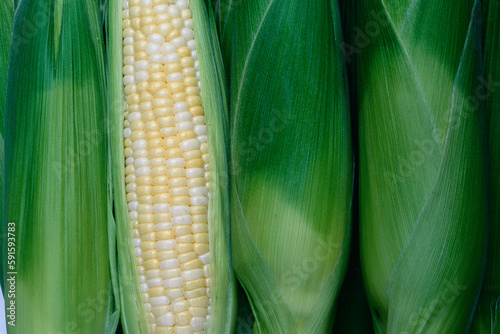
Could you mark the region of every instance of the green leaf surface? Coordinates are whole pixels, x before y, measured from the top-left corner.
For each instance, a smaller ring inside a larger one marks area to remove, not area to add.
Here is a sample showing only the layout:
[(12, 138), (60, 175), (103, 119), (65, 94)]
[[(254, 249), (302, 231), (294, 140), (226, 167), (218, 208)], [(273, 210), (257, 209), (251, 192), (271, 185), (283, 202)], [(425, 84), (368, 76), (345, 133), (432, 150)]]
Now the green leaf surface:
[[(106, 128), (106, 100), (104, 46), (97, 3), (93, 1), (63, 1), (60, 5), (60, 12), (56, 15), (56, 1), (23, 0), (16, 11), (11, 65), (8, 78), (5, 144), (6, 152), (6, 222), (15, 227), (15, 268), (6, 268), (5, 271), (15, 271), (16, 296), (5, 300), (7, 305), (14, 299), (16, 307), (16, 326), (8, 326), (8, 333), (64, 333), (73, 332), (114, 333), (118, 322), (118, 313), (109, 258), (110, 247), (108, 229), (109, 218), (108, 159)], [(61, 25), (60, 31), (56, 33), (56, 24)]]
[(474, 307), (482, 277), (485, 253), (486, 217), (486, 169), (484, 134), (484, 112), (482, 102), (471, 103), (481, 73), (479, 4), (469, 0), (432, 2), (415, 0), (410, 3), (374, 0), (364, 2), (358, 9), (358, 26), (365, 35), (365, 40), (358, 36), (357, 90), (359, 106), (361, 250), (363, 273), (377, 333), (462, 333), (466, 328)]
[(236, 273), (248, 296), (256, 319), (254, 333), (325, 333), (332, 329), (334, 304), (346, 270), (349, 241), (353, 176), (347, 96), (344, 65), (340, 50), (341, 37), (338, 4), (333, 1), (272, 1), (242, 2), (222, 1), (221, 7), (228, 10), (221, 23), (224, 61), (230, 64), (230, 111), (233, 257)]

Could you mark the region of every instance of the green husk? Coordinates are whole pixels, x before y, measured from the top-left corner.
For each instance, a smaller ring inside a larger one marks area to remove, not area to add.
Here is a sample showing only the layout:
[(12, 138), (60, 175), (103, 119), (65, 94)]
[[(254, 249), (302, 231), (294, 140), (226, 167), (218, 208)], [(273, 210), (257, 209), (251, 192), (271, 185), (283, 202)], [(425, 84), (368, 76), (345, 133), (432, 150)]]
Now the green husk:
[[(217, 38), (213, 11), (209, 1), (201, 0), (190, 0), (191, 7), (200, 69), (200, 79), (202, 90), (202, 103), (207, 121), (210, 162), (210, 180), (209, 223), (211, 274), (211, 319), (206, 329), (207, 333), (220, 334), (233, 333), (236, 323), (236, 279), (233, 272), (230, 248), (230, 225), (227, 147), (228, 116), (223, 67)], [(120, 287), (122, 298), (122, 326), (125, 333), (148, 333), (148, 326), (140, 292), (136, 260), (134, 253), (132, 231), (125, 194), (125, 182), (123, 140), (123, 123), (124, 117), (122, 71), (122, 44), (121, 0), (112, 0), (110, 4), (110, 14), (108, 30), (110, 75), (112, 152), (115, 213), (117, 221), (120, 277)]]
[(478, 91), (478, 95), (484, 98), (487, 119), (488, 135), (489, 189), (490, 193), (489, 204), (490, 221), (488, 251), (485, 275), (480, 297), (471, 329), (471, 333), (490, 333), (495, 334), (500, 333), (500, 214), (500, 115), (499, 111), (500, 101), (500, 65), (499, 61), (500, 51), (500, 2), (495, 0), (483, 1), (484, 69), (484, 80)]
[(388, 1), (373, 0), (362, 2), (357, 11), (357, 27), (367, 38), (358, 37), (357, 87), (359, 107), (360, 182), (360, 222), (362, 267), (376, 333), (463, 333), (469, 324), (482, 279), (487, 231), (486, 156), (483, 101), (475, 99), (475, 90), (482, 71), (479, 3), (472, 0), (429, 2), (425, 1)]
[(6, 308), (15, 302), (15, 326), (7, 325), (9, 333), (114, 333), (118, 322), (117, 299), (113, 285), (114, 268), (109, 264), (110, 256), (114, 258), (113, 232), (107, 233), (112, 227), (110, 205), (106, 119), (107, 110), (106, 101), (104, 46), (97, 1), (50, 1), (22, 0), (15, 14), (14, 35), (8, 81), (5, 122), (6, 196), (4, 228), (16, 236), (3, 247), (15, 248), (15, 265), (4, 268), (6, 293), (13, 287), (11, 278), (15, 277), (15, 296), (6, 294)]
[[(0, 218), (3, 222), (4, 212), (4, 180), (5, 176), (4, 167), (4, 127), (5, 105), (8, 69), (11, 49), (14, 12), (14, 5), (13, 0), (5, 0), (0, 3), (0, 17), (3, 17), (0, 21)], [(3, 290), (3, 285), (4, 281), (3, 276), (3, 266), (5, 257), (2, 246), (0, 250), (1, 261), (0, 262), (0, 284)], [(6, 237), (2, 228), (1, 235), (1, 244), (5, 243)]]
[(254, 333), (327, 333), (332, 329), (335, 302), (346, 270), (350, 231), (353, 170), (345, 70), (340, 50), (341, 34), (337, 1), (277, 1), (261, 0), (248, 2), (221, 1), (219, 8), (224, 63), (229, 71), (231, 98), (230, 108), (232, 232), (233, 262), (237, 276), (246, 292), (255, 316)]

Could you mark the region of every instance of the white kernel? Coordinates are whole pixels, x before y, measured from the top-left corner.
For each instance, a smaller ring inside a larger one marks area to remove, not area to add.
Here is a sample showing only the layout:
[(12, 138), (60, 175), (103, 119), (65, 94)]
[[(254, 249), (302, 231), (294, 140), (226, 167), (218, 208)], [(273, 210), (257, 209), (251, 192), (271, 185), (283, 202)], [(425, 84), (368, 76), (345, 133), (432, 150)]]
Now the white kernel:
[(179, 63), (180, 61), (180, 57), (179, 55), (175, 53), (170, 53), (172, 54), (168, 54), (164, 57), (164, 61), (166, 64), (171, 63)]
[(189, 47), (191, 51), (196, 50), (196, 44), (195, 40), (192, 39), (187, 42), (187, 46)]
[(195, 187), (190, 189), (190, 196), (207, 196), (208, 194), (208, 189), (205, 187)]
[(138, 218), (138, 212), (134, 210), (135, 211), (131, 211), (130, 214), (130, 219), (133, 220), (137, 220)]
[(181, 31), (181, 35), (186, 39), (188, 40), (192, 40), (194, 37), (194, 33), (192, 29), (188, 28), (184, 28)]
[(123, 81), (124, 81), (124, 85), (128, 85), (136, 83), (135, 82), (135, 77), (132, 75), (125, 75)]
[(169, 208), (169, 204), (165, 203), (160, 203), (162, 204), (154, 204), (153, 207), (153, 212), (156, 213), (168, 212)]
[(148, 77), (149, 77), (149, 73), (146, 71), (139, 71), (134, 74), (135, 82), (138, 82), (147, 81)]
[(185, 102), (178, 102), (174, 104), (174, 110), (177, 114), (179, 112), (188, 111), (189, 109), (189, 105)]
[(185, 27), (191, 28), (192, 30), (193, 26), (193, 20), (191, 19), (189, 19), (184, 22)]
[(146, 166), (142, 167), (141, 167), (137, 169), (136, 170), (136, 176), (140, 177), (141, 176), (149, 176), (150, 174), (150, 168)]
[(178, 268), (180, 265), (179, 261), (175, 258), (173, 259), (168, 259), (160, 262), (160, 268), (165, 270), (167, 269), (171, 269)]
[(149, 63), (147, 60), (142, 60), (140, 61), (136, 61), (134, 64), (134, 68), (136, 71), (140, 71), (147, 70)]
[(150, 288), (155, 287), (162, 286), (163, 282), (161, 278), (157, 278), (149, 280), (148, 281), (148, 285)]
[(201, 269), (195, 269), (191, 270), (187, 270), (183, 272), (181, 276), (184, 281), (189, 281), (202, 278), (204, 277), (204, 271)]
[(126, 45), (132, 45), (134, 44), (134, 40), (133, 37), (126, 37), (125, 39), (124, 37), (123, 44)]
[(169, 159), (166, 161), (166, 165), (168, 168), (177, 167), (184, 167), (185, 165), (185, 160), (182, 158), (171, 158), (173, 159)]
[(179, 8), (180, 9), (184, 9), (188, 8), (188, 2), (185, 0), (178, 0), (176, 3), (176, 4)]
[(134, 246), (136, 247), (140, 247), (141, 243), (141, 239), (139, 238), (134, 238)]
[(207, 136), (205, 135), (201, 135), (203, 136), (198, 136), (197, 139), (198, 139), (200, 143), (207, 143)]
[(167, 305), (171, 302), (169, 300), (166, 296), (163, 296), (159, 297), (152, 297), (150, 298), (150, 302), (151, 306), (155, 307), (156, 306), (160, 306)]
[(145, 51), (147, 55), (151, 55), (161, 53), (161, 47), (159, 44), (155, 43), (148, 43), (146, 46)]
[(179, 7), (175, 5), (171, 5), (170, 7), (169, 5), (169, 12), (170, 16), (174, 18), (176, 17), (180, 17), (180, 11)]
[(151, 5), (151, 0), (141, 0), (141, 6), (144, 7), (150, 7)]
[(171, 53), (176, 53), (176, 49), (174, 45), (168, 42), (162, 44), (162, 51), (164, 55), (173, 54)]
[(176, 72), (178, 73), (172, 73), (167, 75), (167, 82), (180, 82), (184, 80), (184, 75), (182, 73)]
[(204, 277), (209, 278), (210, 278), (210, 265), (206, 264), (203, 267)]
[(177, 131), (175, 128), (176, 127), (167, 127), (169, 128), (164, 128), (160, 129), (160, 132), (161, 136), (166, 137), (168, 137), (176, 135)]
[(164, 280), (164, 287), (168, 289), (173, 288), (179, 288), (183, 286), (183, 281), (181, 277), (175, 277), (177, 278), (172, 278)]
[(188, 206), (173, 206), (170, 208), (170, 212), (172, 216), (176, 216), (187, 215), (190, 213), (190, 207)]
[(128, 204), (129, 211), (136, 211), (138, 207), (139, 203), (138, 201), (134, 201), (129, 203)]
[(206, 125), (196, 125), (194, 128), (195, 133), (199, 136), (206, 135), (207, 133), (207, 129)]
[(174, 326), (174, 315), (170, 312), (169, 312), (156, 319), (156, 324), (159, 326), (166, 327), (170, 327)]
[(163, 55), (159, 54), (155, 54), (148, 57), (148, 61), (151, 63), (158, 63), (162, 64), (164, 60), (164, 59)]
[(135, 248), (135, 256), (141, 256), (142, 254), (142, 250), (139, 248)]
[(149, 289), (149, 287), (147, 283), (142, 283), (141, 286), (141, 292), (146, 293)]
[(174, 27), (174, 28), (178, 29), (182, 29), (184, 26), (184, 21), (183, 19), (179, 17), (180, 18), (173, 18), (171, 22)]
[(203, 317), (193, 317), (191, 320), (190, 324), (194, 331), (202, 331), (204, 328), (206, 321), (207, 320)]
[(197, 80), (200, 80), (200, 76), (199, 71), (196, 71), (195, 76)]
[(176, 124), (176, 127), (179, 132), (184, 131), (191, 130), (195, 127), (194, 126), (192, 122), (193, 121), (187, 121), (183, 122), (180, 122)]
[(208, 252), (198, 257), (203, 264), (208, 264), (210, 261), (210, 252)]
[(131, 133), (131, 129), (130, 128), (126, 128), (125, 130), (124, 128), (124, 136), (125, 140), (126, 138), (130, 138)]
[(168, 5), (164, 4), (165, 5), (158, 5), (154, 7), (154, 10), (156, 14), (163, 13), (168, 11)]
[(174, 249), (176, 245), (176, 243), (175, 239), (170, 239), (172, 240), (161, 240), (156, 242), (156, 248), (158, 251), (162, 251)]
[(177, 216), (172, 218), (172, 224), (175, 225), (190, 225), (192, 221), (192, 220), (191, 216), (187, 215), (183, 215), (185, 216)]
[(133, 155), (135, 159), (140, 158), (147, 157), (148, 155), (148, 151), (145, 149), (139, 149), (141, 150), (137, 150), (133, 152)]
[(123, 4), (122, 5), (124, 9), (128, 9), (129, 7), (129, 2), (127, 1), (123, 1)]
[(197, 70), (198, 72), (199, 68), (199, 61), (197, 60), (195, 60), (194, 65), (195, 70)]
[(126, 165), (130, 165), (134, 163), (134, 158), (132, 157), (130, 157), (125, 160)]
[(169, 23), (163, 23), (158, 26), (158, 31), (162, 36), (166, 36), (173, 30), (173, 26)]
[(208, 203), (208, 198), (204, 196), (199, 196), (195, 197), (191, 197), (190, 199), (191, 205), (197, 206), (201, 206), (209, 204)]
[(178, 112), (175, 116), (176, 120), (179, 122), (184, 121), (188, 121), (192, 120), (192, 114), (190, 112), (186, 111), (182, 112)]
[(187, 41), (185, 37), (181, 36), (182, 37), (175, 38), (170, 42), (178, 48), (185, 46)]
[(154, 33), (150, 35), (147, 40), (148, 40), (148, 42), (156, 43), (161, 45), (162, 44), (165, 42), (165, 38), (161, 35), (158, 33)]
[(166, 223), (159, 223), (155, 224), (155, 231), (170, 230), (172, 229), (172, 223), (168, 222), (164, 222)]
[(147, 279), (145, 275), (141, 275), (139, 276), (140, 280), (140, 283), (147, 283)]
[(194, 60), (198, 60), (198, 57), (196, 49), (195, 51), (194, 49), (191, 53), (191, 55)]
[(205, 172), (203, 168), (187, 168), (186, 171), (186, 177), (188, 178), (203, 177)]
[(149, 162), (149, 159), (147, 158), (139, 158), (134, 160), (134, 166), (135, 168), (139, 168), (144, 166), (148, 166)]
[(181, 300), (173, 302), (172, 302), (171, 306), (171, 310), (174, 314), (180, 312), (187, 310), (189, 306), (187, 301), (185, 300)]
[(132, 123), (136, 121), (141, 119), (141, 115), (140, 112), (133, 112), (129, 114), (128, 117), (127, 116), (129, 122)]
[(183, 141), (180, 145), (181, 149), (185, 151), (196, 150), (200, 148), (200, 142), (197, 140), (199, 139), (190, 139)]

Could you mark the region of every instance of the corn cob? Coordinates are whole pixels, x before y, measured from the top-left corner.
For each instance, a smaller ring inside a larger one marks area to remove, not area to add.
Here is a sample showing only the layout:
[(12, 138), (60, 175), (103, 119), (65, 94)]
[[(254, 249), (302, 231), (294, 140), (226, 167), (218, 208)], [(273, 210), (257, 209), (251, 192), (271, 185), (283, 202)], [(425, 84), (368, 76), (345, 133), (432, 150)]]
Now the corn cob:
[(377, 333), (463, 333), (469, 325), (481, 282), (485, 256), (487, 222), (486, 205), (486, 170), (484, 137), (484, 105), (474, 95), (481, 73), (480, 50), (479, 1), (387, 1), (373, 0), (359, 3), (357, 23), (358, 31), (354, 46), (358, 48), (357, 87), (359, 106), (360, 184), (360, 220), (362, 268)]
[(350, 211), (353, 179), (348, 108), (343, 59), (340, 54), (341, 35), (337, 1), (253, 1), (242, 4), (222, 0), (218, 7), (221, 19), (220, 26), (224, 62), (229, 72), (231, 97), (230, 112), (231, 155), (232, 242), (235, 271), (249, 299), (255, 318), (254, 333), (326, 333), (332, 330), (334, 304), (346, 269), (350, 230)]
[(106, 100), (104, 48), (98, 2), (94, 1), (52, 1), (22, 0), (16, 9), (12, 47), (12, 60), (9, 70), (5, 122), (6, 196), (4, 224), (9, 233), (4, 252), (9, 254), (8, 263), (4, 270), (8, 333), (114, 333), (118, 322), (117, 291), (109, 258), (113, 256), (112, 235), (108, 235), (108, 223), (112, 224), (111, 220), (106, 129)]
[[(111, 12), (123, 6), (122, 16), (112, 17), (113, 27), (109, 49), (112, 77), (113, 124), (123, 124), (123, 129), (116, 128), (113, 145), (122, 145), (124, 151), (115, 154), (113, 161), (126, 163), (115, 170), (115, 180), (118, 223), (118, 234), (123, 302), (122, 321), (126, 332), (133, 333), (179, 334), (196, 333), (230, 333), (234, 325), (233, 296), (235, 286), (228, 249), (228, 208), (227, 163), (225, 155), (226, 113), (223, 78), (214, 29), (211, 9), (200, 0), (129, 0), (113, 2)], [(115, 51), (123, 41), (123, 53)], [(115, 60), (122, 55), (123, 63)]]
[(500, 248), (500, 155), (500, 115), (499, 111), (500, 99), (500, 67), (498, 59), (500, 52), (500, 25), (498, 17), (500, 12), (500, 2), (495, 0), (488, 0), (483, 2), (483, 21), (485, 25), (483, 29), (484, 41), (484, 79), (478, 91), (478, 96), (484, 99), (487, 118), (488, 136), (489, 189), (490, 193), (489, 209), (490, 221), (488, 251), (484, 281), (470, 333), (489, 333), (496, 334), (500, 333), (500, 260), (499, 256)]

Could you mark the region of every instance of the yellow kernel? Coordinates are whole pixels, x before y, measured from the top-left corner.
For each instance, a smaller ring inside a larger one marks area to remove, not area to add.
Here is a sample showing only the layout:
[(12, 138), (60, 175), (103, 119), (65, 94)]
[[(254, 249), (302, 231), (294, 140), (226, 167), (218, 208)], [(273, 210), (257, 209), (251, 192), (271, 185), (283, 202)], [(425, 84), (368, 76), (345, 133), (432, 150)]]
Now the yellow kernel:
[[(149, 250), (147, 251), (142, 253), (142, 257), (144, 261), (146, 261), (152, 259), (157, 259), (157, 251), (155, 250)], [(148, 270), (150, 269), (145, 269)]]
[(136, 93), (129, 95), (126, 100), (128, 105), (138, 104), (140, 100), (140, 98), (138, 94)]
[(188, 186), (191, 188), (197, 187), (201, 187), (206, 185), (206, 179), (203, 177), (200, 177), (196, 178), (190, 178), (188, 181)]
[[(205, 287), (205, 279), (201, 278), (199, 279), (193, 280), (184, 282), (184, 288), (187, 290), (192, 290), (201, 288)], [(197, 305), (191, 305), (190, 303), (190, 306), (195, 306), (200, 307)]]
[(173, 205), (189, 206), (190, 205), (190, 201), (189, 196), (176, 196), (176, 197), (171, 199), (170, 204)]
[(206, 254), (209, 250), (209, 244), (205, 243), (195, 243), (194, 246), (194, 252), (199, 255), (201, 255)]
[(155, 113), (156, 117), (170, 116), (175, 114), (174, 110), (171, 106), (173, 105), (172, 101), (169, 99), (168, 105), (169, 103), (170, 107), (169, 106), (158, 108), (156, 108), (152, 111)]
[[(151, 297), (161, 297), (165, 295), (166, 290), (164, 287), (160, 286), (157, 287), (149, 288), (148, 293), (151, 299)], [(154, 271), (159, 273), (161, 271), (157, 269), (158, 270), (154, 270)], [(153, 278), (159, 278), (160, 276), (160, 274), (158, 274), (158, 276)]]
[[(178, 138), (176, 137), (168, 137), (164, 139), (163, 146), (167, 148), (176, 148), (180, 147), (180, 142)], [(175, 118), (174, 119), (175, 121)]]
[(185, 160), (189, 160), (197, 158), (201, 158), (202, 156), (202, 154), (200, 150), (191, 150), (183, 153), (183, 157)]
[(185, 187), (187, 184), (187, 178), (183, 177), (176, 177), (178, 178), (173, 178), (169, 179), (168, 183), (169, 187), (173, 188), (176, 187)]
[(158, 231), (156, 232), (156, 236), (157, 240), (167, 240), (174, 239), (175, 237), (174, 233), (170, 230), (161, 230), (163, 231)]
[(185, 292), (185, 297), (191, 299), (189, 298), (194, 298), (204, 296), (206, 296), (207, 292), (207, 289), (205, 288), (199, 288), (197, 289), (196, 289), (188, 291)]
[(208, 221), (208, 216), (206, 215), (193, 215), (192, 218), (193, 223), (207, 223)]
[(166, 83), (164, 82), (154, 82), (150, 81), (149, 85), (147, 88), (149, 93), (154, 94), (159, 90), (164, 88), (166, 87)]
[[(207, 308), (193, 307), (189, 307), (188, 311), (195, 317), (205, 317), (208, 315), (208, 311)], [(196, 290), (192, 290), (194, 291), (198, 290), (197, 288)]]
[(139, 232), (141, 235), (149, 233), (154, 232), (154, 224), (152, 223), (145, 223), (143, 224), (139, 224), (138, 228)]
[(156, 223), (162, 223), (169, 222), (171, 221), (171, 217), (170, 213), (166, 212), (164, 213), (159, 213), (155, 214), (154, 221)]
[(156, 240), (156, 236), (155, 232), (150, 232), (152, 233), (148, 233), (141, 236), (142, 241), (154, 241)]
[(127, 196), (127, 202), (129, 202), (129, 203), (133, 201), (136, 201), (137, 199), (137, 195), (134, 193), (128, 193)]
[(182, 131), (177, 134), (178, 140), (180, 141), (184, 141), (189, 139), (193, 139), (196, 138), (196, 133), (192, 130), (185, 130), (187, 131)]
[(210, 305), (209, 300), (207, 296), (199, 296), (201, 297), (197, 297), (188, 299), (188, 302), (190, 306), (199, 307), (207, 307)]
[(151, 194), (152, 188), (151, 190), (151, 186), (143, 185), (145, 186), (137, 186), (136, 191), (136, 192), (139, 197), (142, 196), (149, 194)]
[(169, 64), (165, 64), (164, 68), (164, 72), (167, 74), (179, 72), (182, 72), (183, 68), (182, 68), (181, 64), (177, 63), (167, 63)]
[(187, 243), (177, 243), (175, 247), (175, 251), (176, 250), (178, 254), (182, 254), (192, 252), (193, 250), (193, 244)]
[[(195, 259), (191, 260), (181, 264), (180, 269), (184, 271), (185, 270), (201, 269), (203, 267), (203, 263), (198, 259)], [(192, 248), (192, 245), (191, 246)]]
[[(147, 315), (147, 319), (149, 324), (154, 324), (156, 320), (154, 316), (151, 312), (148, 312)], [(175, 330), (175, 327), (174, 328)]]
[(177, 93), (173, 94), (172, 99), (174, 103), (179, 102), (181, 102), (186, 101), (187, 97), (186, 93), (182, 92)]
[(208, 233), (198, 233), (194, 234), (194, 242), (199, 243), (207, 243), (209, 242), (209, 238)]
[(167, 81), (167, 77), (165, 73), (163, 72), (155, 72), (150, 74), (149, 79), (151, 81), (161, 81), (165, 82)]
[(138, 199), (140, 204), (153, 204), (153, 197), (152, 197), (149, 192), (147, 195), (140, 196)]
[[(157, 26), (154, 18), (152, 18), (152, 24), (147, 25), (141, 28), (142, 32), (147, 36), (149, 36), (157, 32), (158, 30), (158, 26)], [(146, 23), (151, 21), (145, 21)]]
[(157, 92), (153, 95), (157, 98), (171, 98), (171, 94), (169, 89), (167, 88), (163, 88), (156, 91)]
[(185, 168), (203, 168), (205, 163), (204, 163), (203, 159), (197, 158), (198, 159), (194, 159), (188, 160), (187, 159)]
[(150, 250), (155, 249), (155, 242), (146, 242), (142, 241), (140, 247), (143, 252), (146, 251)]
[(144, 51), (146, 47), (147, 43), (147, 41), (145, 40), (136, 40), (134, 43), (134, 50), (136, 53), (139, 52)]
[(160, 138), (154, 138), (147, 141), (147, 148), (150, 149), (151, 149), (163, 146), (162, 145), (162, 139)]
[[(174, 168), (168, 168), (167, 171), (167, 175), (169, 178), (184, 177), (185, 177), (185, 169), (181, 167), (176, 167)], [(190, 204), (186, 205), (189, 206)], [(189, 202), (189, 197), (188, 200)]]
[(177, 52), (181, 58), (187, 57), (191, 55), (191, 51), (189, 47), (185, 46), (183, 46), (179, 48), (178, 47)]
[(143, 130), (144, 126), (144, 124), (141, 120), (137, 120), (131, 124), (130, 128), (132, 132), (134, 131)]
[(163, 176), (167, 174), (167, 167), (165, 166), (158, 166), (151, 168), (150, 173), (151, 177)]
[(185, 77), (184, 80), (184, 84), (187, 86), (197, 86), (198, 84), (198, 80), (194, 77)]
[(169, 42), (176, 38), (181, 37), (181, 34), (179, 30), (174, 28), (165, 36), (166, 41)]
[(165, 157), (167, 160), (170, 159), (174, 158), (178, 158), (182, 157), (182, 150), (179, 148), (170, 148), (166, 150)]
[[(169, 312), (169, 308), (167, 305), (164, 305), (160, 306), (153, 306), (151, 310), (155, 317), (157, 318)], [(162, 327), (157, 327), (155, 334), (158, 333), (158, 328), (164, 328)]]
[(189, 325), (191, 320), (192, 316), (189, 312), (185, 311), (183, 312), (179, 312), (174, 315), (174, 320), (176, 325), (186, 326)]
[(154, 98), (152, 101), (152, 108), (157, 109), (155, 108), (160, 108), (169, 106), (172, 104), (172, 100), (169, 98)]
[[(190, 232), (189, 234), (185, 234), (177, 236), (176, 239), (177, 243), (187, 243), (192, 244), (194, 240), (194, 238), (192, 234)], [(189, 250), (192, 251), (193, 249)], [(189, 226), (188, 224), (187, 226)]]
[(166, 269), (162, 270), (161, 277), (163, 280), (171, 278), (181, 277), (181, 272), (180, 268), (173, 268), (171, 269)]
[[(161, 274), (161, 270), (159, 269), (152, 269), (154, 270), (149, 270), (145, 272), (146, 279), (148, 280), (156, 278), (159, 278)], [(151, 292), (152, 290), (153, 289), (149, 289), (148, 294), (150, 297), (154, 297)], [(154, 244), (153, 242), (153, 246), (154, 248)], [(147, 250), (149, 249), (145, 249), (143, 250)], [(142, 243), (141, 246), (142, 248)]]
[(153, 186), (152, 189), (152, 194), (155, 195), (163, 193), (167, 193), (168, 191), (168, 187), (163, 185), (159, 185), (157, 186)]
[(136, 30), (140, 29), (140, 18), (138, 17), (131, 17), (130, 25), (132, 29)]
[(154, 215), (152, 214), (140, 214), (138, 220), (139, 224), (149, 223), (153, 223), (154, 219)]
[(189, 96), (198, 96), (200, 95), (200, 91), (198, 87), (192, 86), (190, 86), (186, 88), (186, 94)]
[(171, 82), (167, 84), (167, 86), (170, 92), (176, 94), (174, 93), (184, 92), (185, 90), (185, 85), (181, 82)]
[[(148, 114), (149, 115), (145, 118), (150, 119), (150, 118), (152, 119), (146, 122), (148, 123), (145, 123), (144, 131), (148, 132), (151, 131), (158, 131), (159, 129), (159, 127), (155, 120), (156, 117), (152, 111), (149, 111)], [(143, 119), (144, 121), (144, 118)]]
[(152, 180), (151, 176), (147, 175), (143, 176), (141, 176), (136, 178), (136, 182), (138, 186), (146, 185), (150, 185)]
[(181, 65), (185, 68), (193, 68), (195, 63), (194, 59), (191, 56), (181, 57)]
[(162, 251), (158, 252), (158, 260), (161, 261), (162, 261), (175, 258), (177, 257), (177, 253), (173, 250), (169, 250), (165, 251)]
[(180, 288), (170, 288), (169, 290), (168, 288), (166, 294), (168, 298), (172, 299), (176, 299), (182, 297), (184, 293), (184, 289)]
[(183, 263), (194, 259), (197, 258), (197, 254), (194, 252), (190, 252), (188, 253), (179, 254), (177, 257), (179, 263)]
[[(166, 185), (168, 182), (168, 178), (165, 176), (158, 176), (154, 178), (153, 179), (153, 185)], [(160, 202), (155, 202), (158, 203)]]
[(194, 215), (207, 214), (208, 210), (207, 206), (191, 206), (190, 211), (191, 215)]
[(187, 97), (186, 101), (190, 107), (197, 106), (201, 106), (202, 102), (200, 97), (198, 96), (190, 96), (188, 97)]

